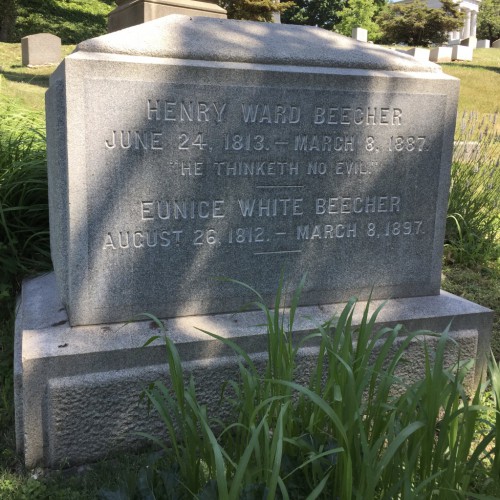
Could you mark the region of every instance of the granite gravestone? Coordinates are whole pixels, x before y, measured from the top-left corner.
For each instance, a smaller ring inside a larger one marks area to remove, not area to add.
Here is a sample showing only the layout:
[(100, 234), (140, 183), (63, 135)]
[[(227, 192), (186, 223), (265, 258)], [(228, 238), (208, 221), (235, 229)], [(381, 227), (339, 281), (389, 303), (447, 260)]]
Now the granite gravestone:
[(478, 40), (477, 43), (477, 48), (490, 48), (490, 41), (489, 39), (485, 39), (483, 40)]
[(41, 33), (27, 36), (21, 39), (22, 61), (22, 66), (36, 66), (58, 64), (61, 59), (61, 39), (53, 34), (47, 33)]
[[(250, 297), (244, 288), (217, 281), (218, 277), (231, 277), (253, 286), (271, 300), (281, 268), (298, 278), (307, 272), (308, 280), (302, 295), (303, 304), (340, 302), (351, 296), (389, 298), (439, 294), (443, 237), (458, 81), (442, 74), (438, 67), (374, 47), (361, 50), (354, 41), (320, 31), (281, 25), (272, 29), (250, 25), (255, 32), (261, 31), (265, 51), (245, 43), (247, 24), (206, 19), (172, 16), (150, 23), (141, 37), (119, 32), (80, 44), (53, 75), (47, 101), (52, 252), (60, 292), (72, 325), (124, 321), (145, 310), (161, 317), (237, 311)], [(293, 56), (280, 47), (279, 37), (292, 42)], [(193, 64), (194, 53), (204, 63)], [(66, 124), (61, 129), (60, 116), (66, 116)], [(327, 42), (338, 47), (333, 53)]]
[[(259, 311), (233, 313), (249, 299), (243, 288), (216, 281), (218, 275), (239, 279), (261, 290), (267, 300), (274, 294), (282, 268), (294, 279), (309, 274), (292, 333), (297, 343), (343, 307), (335, 303), (352, 294), (389, 298), (378, 319), (378, 325), (402, 323), (409, 329), (443, 330), (452, 322), (452, 335), (467, 357), (479, 357), (478, 374), (484, 365), (491, 328), (491, 311), (439, 290), (442, 247), (458, 88), (458, 81), (441, 73), (440, 67), (316, 28), (172, 16), (82, 43), (53, 74), (47, 96), (47, 126), (52, 250), (55, 273), (25, 283), (16, 323), (15, 372), (16, 428), (18, 447), (28, 466), (88, 462), (141, 444), (133, 430), (158, 430), (136, 398), (147, 383), (167, 374), (162, 342), (142, 346), (157, 331), (150, 322), (118, 323), (146, 311), (164, 317), (165, 330), (178, 349), (185, 370), (197, 376), (197, 392), (210, 411), (217, 412), (221, 385), (238, 372), (238, 357), (200, 330), (209, 330), (240, 344), (261, 367), (267, 347), (266, 329)], [(423, 344), (416, 342), (409, 347), (405, 376), (418, 374), (423, 365)], [(317, 345), (308, 345), (299, 350), (300, 374), (316, 361)], [(358, 324), (364, 304), (360, 304), (352, 325)]]

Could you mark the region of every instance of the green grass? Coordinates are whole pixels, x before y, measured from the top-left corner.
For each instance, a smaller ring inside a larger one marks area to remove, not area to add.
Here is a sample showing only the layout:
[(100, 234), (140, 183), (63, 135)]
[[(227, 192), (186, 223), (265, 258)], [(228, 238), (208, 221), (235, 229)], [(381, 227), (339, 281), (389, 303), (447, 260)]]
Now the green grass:
[[(49, 78), (56, 66), (45, 66), (34, 68), (23, 67), (21, 64), (21, 43), (0, 43), (0, 112), (4, 117), (7, 113), (5, 107), (14, 100), (18, 111), (23, 111), (40, 115), (41, 122), (43, 123), (45, 102), (44, 101), (45, 93), (49, 85)], [(71, 53), (74, 49), (74, 45), (68, 45), (62, 47), (62, 55), (63, 57)]]
[[(495, 49), (475, 49), (473, 55), (473, 61), (467, 61), (447, 63), (440, 64), (445, 74), (461, 79), (458, 111), (460, 117), (465, 112), (475, 111), (481, 115), (491, 115), (496, 112), (500, 111), (500, 104), (498, 98), (498, 90), (500, 87), (500, 51)], [(496, 123), (496, 132), (500, 134), (500, 123)]]

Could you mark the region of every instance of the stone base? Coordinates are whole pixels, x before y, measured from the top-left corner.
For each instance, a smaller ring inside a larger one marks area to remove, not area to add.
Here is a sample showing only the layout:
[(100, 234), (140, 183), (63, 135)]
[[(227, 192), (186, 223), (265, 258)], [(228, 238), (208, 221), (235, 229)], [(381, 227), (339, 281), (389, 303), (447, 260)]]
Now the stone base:
[[(93, 461), (121, 451), (129, 451), (143, 444), (134, 431), (160, 432), (159, 422), (149, 414), (139, 396), (148, 383), (162, 377), (167, 380), (164, 344), (159, 340), (143, 348), (149, 337), (162, 333), (151, 320), (129, 323), (70, 327), (66, 313), (59, 299), (53, 273), (25, 282), (23, 287), (16, 324), (15, 357), (15, 400), (17, 445), (29, 468), (37, 465), (56, 466)], [(164, 321), (167, 334), (175, 343), (182, 359), (185, 372), (193, 374), (201, 401), (207, 404), (209, 411), (223, 412), (218, 404), (221, 384), (238, 373), (237, 360), (232, 351), (199, 330), (203, 329), (238, 342), (254, 359), (258, 365), (265, 363), (266, 334), (261, 311), (177, 318)], [(427, 329), (441, 333), (451, 321), (452, 334), (462, 352), (462, 359), (477, 357), (476, 378), (484, 368), (489, 347), (492, 318), (492, 311), (442, 291), (438, 296), (388, 300), (378, 317), (377, 325), (404, 324), (408, 331)], [(322, 323), (342, 311), (343, 303), (313, 307), (300, 307), (296, 314), (294, 333), (297, 342)], [(423, 374), (423, 343), (416, 339), (408, 349), (403, 376), (410, 378)], [(306, 374), (309, 366), (314, 366), (317, 346), (309, 345), (300, 350), (300, 373)], [(356, 308), (354, 324), (359, 324), (365, 304), (361, 301)], [(450, 344), (447, 363), (452, 364), (456, 361), (456, 347)], [(372, 301), (373, 310), (384, 301)], [(436, 339), (426, 340), (427, 347)]]
[(172, 14), (181, 14), (191, 16), (201, 16), (227, 19), (227, 11), (214, 3), (207, 1), (185, 0), (133, 0), (118, 2), (118, 7), (111, 12), (108, 17), (108, 32), (112, 32), (143, 23)]

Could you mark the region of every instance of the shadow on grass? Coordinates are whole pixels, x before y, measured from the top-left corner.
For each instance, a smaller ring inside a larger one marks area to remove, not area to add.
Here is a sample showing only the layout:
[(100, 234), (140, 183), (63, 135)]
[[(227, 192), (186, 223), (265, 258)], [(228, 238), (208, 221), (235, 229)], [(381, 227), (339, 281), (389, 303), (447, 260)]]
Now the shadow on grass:
[(3, 75), (7, 80), (18, 83), (25, 83), (45, 88), (49, 88), (49, 79), (50, 75), (40, 75), (22, 74), (13, 72), (5, 71), (0, 71), (0, 75)]
[(500, 67), (490, 66), (477, 66), (471, 62), (463, 63), (451, 62), (453, 63), (441, 63), (442, 66), (456, 68), (461, 68), (468, 67), (472, 68), (483, 69), (487, 71), (491, 71), (496, 73), (500, 73)]

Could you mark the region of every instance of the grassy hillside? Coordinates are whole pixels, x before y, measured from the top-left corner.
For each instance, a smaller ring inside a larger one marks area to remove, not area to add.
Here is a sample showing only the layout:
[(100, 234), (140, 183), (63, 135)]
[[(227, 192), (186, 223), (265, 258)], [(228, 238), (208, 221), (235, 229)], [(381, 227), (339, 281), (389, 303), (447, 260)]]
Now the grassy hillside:
[(496, 111), (500, 111), (500, 101), (498, 98), (498, 90), (500, 87), (500, 50), (494, 49), (474, 49), (473, 61), (467, 62), (457, 62), (441, 64), (442, 68), (445, 73), (460, 79), (461, 83), (459, 107), (459, 115), (464, 111), (475, 111), (482, 114), (494, 113)]
[(27, 35), (42, 32), (47, 32), (59, 36), (64, 44), (73, 44), (106, 33), (107, 21), (107, 15), (116, 5), (115, 0), (18, 0), (18, 16), (16, 24), (16, 41)]

